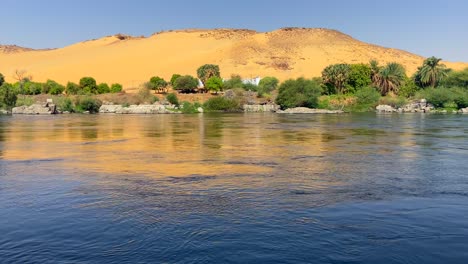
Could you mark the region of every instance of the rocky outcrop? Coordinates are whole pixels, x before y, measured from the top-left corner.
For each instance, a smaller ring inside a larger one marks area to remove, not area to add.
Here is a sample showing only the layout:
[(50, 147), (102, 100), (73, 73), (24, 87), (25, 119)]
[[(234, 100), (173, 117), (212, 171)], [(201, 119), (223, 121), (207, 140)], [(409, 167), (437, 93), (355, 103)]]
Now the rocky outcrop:
[(463, 108), (458, 111), (458, 113), (464, 114), (468, 114), (468, 107), (464, 108)]
[(276, 113), (285, 114), (340, 114), (345, 112), (341, 110), (334, 110), (318, 109), (314, 109), (303, 107), (297, 107), (295, 108), (290, 108), (283, 111), (284, 110), (280, 110), (276, 111)]
[(243, 105), (243, 108), (244, 112), (275, 112), (279, 110), (280, 110), (280, 106), (275, 104), (253, 105), (249, 105), (245, 104), (247, 105)]
[(422, 100), (412, 102), (400, 108), (395, 108), (389, 105), (379, 105), (376, 107), (376, 111), (382, 113), (389, 113), (393, 112), (404, 113), (428, 113), (434, 110), (435, 109), (433, 105), (429, 104), (425, 99), (420, 99)]
[(0, 115), (5, 115), (10, 114), (10, 112), (6, 110), (2, 109), (0, 109)]
[(131, 105), (126, 107), (119, 105), (102, 105), (99, 110), (99, 113), (103, 113), (126, 114), (175, 114), (180, 112), (176, 110), (174, 106), (170, 105), (153, 104), (151, 105)]
[(29, 106), (24, 106), (14, 107), (12, 110), (12, 114), (16, 114), (35, 115), (45, 115), (56, 114), (60, 113), (57, 110), (56, 105), (51, 102), (51, 100), (48, 100), (48, 102), (44, 104), (33, 104)]

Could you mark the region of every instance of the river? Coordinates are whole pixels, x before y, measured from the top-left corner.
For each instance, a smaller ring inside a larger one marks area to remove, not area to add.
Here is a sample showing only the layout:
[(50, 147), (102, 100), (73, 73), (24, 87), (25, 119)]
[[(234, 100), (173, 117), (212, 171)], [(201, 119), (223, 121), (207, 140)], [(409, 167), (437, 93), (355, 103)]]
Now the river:
[(380, 114), (368, 113), (335, 115), (224, 114), (176, 115), (70, 115), (48, 116), (0, 116), (0, 263), (468, 263), (468, 115)]

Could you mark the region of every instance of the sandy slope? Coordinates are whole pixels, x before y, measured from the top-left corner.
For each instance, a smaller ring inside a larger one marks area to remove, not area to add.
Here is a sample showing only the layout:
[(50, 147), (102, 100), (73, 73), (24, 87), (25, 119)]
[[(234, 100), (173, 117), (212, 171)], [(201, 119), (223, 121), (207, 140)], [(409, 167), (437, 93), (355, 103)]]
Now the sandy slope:
[[(224, 78), (228, 78), (232, 74), (239, 74), (245, 78), (271, 75), (283, 79), (302, 76), (307, 77), (319, 76), (323, 68), (332, 63), (366, 63), (373, 58), (382, 63), (395, 61), (403, 64), (411, 75), (422, 62), (424, 58), (401, 50), (385, 48), (361, 42), (335, 30), (319, 29), (287, 28), (265, 33), (259, 33), (249, 30), (218, 29), (214, 30), (183, 30), (158, 33), (146, 38), (136, 38), (119, 35), (92, 40), (53, 50), (32, 50), (11, 46), (7, 48), (0, 48), (0, 72), (4, 74), (8, 81), (13, 81), (14, 70), (25, 70), (37, 81), (44, 81), (49, 78), (64, 84), (68, 81), (78, 82), (82, 76), (94, 76), (98, 82), (121, 82), (126, 89), (135, 87), (149, 79), (150, 76), (158, 75), (168, 79), (174, 73), (196, 75), (196, 69), (201, 65), (207, 63), (219, 64)], [(456, 69), (461, 69), (468, 66), (466, 63), (453, 63), (445, 62), (447, 66)]]

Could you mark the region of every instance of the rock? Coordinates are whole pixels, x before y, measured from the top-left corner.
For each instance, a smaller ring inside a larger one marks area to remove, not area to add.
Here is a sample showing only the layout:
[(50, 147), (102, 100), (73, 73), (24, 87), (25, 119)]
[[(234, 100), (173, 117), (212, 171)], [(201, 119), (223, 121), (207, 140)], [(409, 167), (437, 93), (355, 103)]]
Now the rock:
[(245, 104), (243, 107), (244, 112), (275, 112), (279, 110), (280, 110), (280, 106), (275, 104), (256, 105)]
[(121, 110), (122, 108), (122, 106), (120, 105), (110, 105), (104, 104), (100, 107), (99, 112), (100, 113), (116, 113), (116, 112)]
[(344, 111), (340, 110), (333, 110), (319, 109), (315, 109), (303, 107), (298, 107), (294, 108), (290, 108), (283, 111), (284, 110), (280, 110), (276, 111), (276, 113), (285, 114), (335, 114), (344, 113)]
[(53, 103), (53, 99), (49, 99), (51, 98), (47, 99), (46, 98), (46, 103), (49, 104), (49, 103), (52, 104)]
[(150, 104), (144, 104), (140, 105), (132, 105), (125, 107), (118, 105), (102, 105), (99, 110), (99, 113), (105, 113), (126, 114), (168, 114), (179, 113), (178, 111), (174, 111), (174, 106), (170, 105)]
[(386, 113), (397, 112), (398, 110), (389, 105), (379, 105), (376, 107), (376, 111), (382, 113)]
[(10, 112), (6, 110), (0, 109), (0, 115), (5, 115), (10, 114)]
[(45, 114), (43, 115), (50, 114), (56, 114), (58, 113), (56, 107), (56, 105), (48, 102), (44, 105), (40, 104), (34, 104), (30, 106), (24, 106), (14, 107), (12, 110), (12, 114), (24, 114), (28, 115)]
[(468, 107), (464, 108), (463, 108), (459, 110), (459, 112), (464, 114), (468, 114)]
[(198, 107), (197, 110), (199, 113), (203, 113), (204, 111), (204, 109), (202, 107)]

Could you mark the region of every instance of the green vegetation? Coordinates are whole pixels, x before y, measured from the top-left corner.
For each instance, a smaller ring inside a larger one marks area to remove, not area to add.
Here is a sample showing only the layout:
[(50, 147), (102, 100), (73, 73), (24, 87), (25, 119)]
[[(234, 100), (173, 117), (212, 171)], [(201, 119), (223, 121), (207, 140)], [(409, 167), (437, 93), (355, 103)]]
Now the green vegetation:
[(122, 92), (123, 88), (121, 84), (117, 83), (115, 83), (111, 85), (110, 89), (110, 93), (118, 93)]
[(277, 78), (273, 77), (265, 77), (260, 80), (257, 90), (258, 95), (261, 96), (268, 94), (269, 94), (278, 88), (279, 81)]
[(446, 78), (441, 81), (442, 85), (446, 86), (447, 87), (461, 87), (467, 89), (468, 89), (468, 68), (465, 69), (461, 71), (449, 71)]
[(0, 88), (2, 86), (5, 81), (3, 74), (0, 73)]
[(418, 70), (416, 73), (416, 78), (415, 78), (422, 87), (425, 87), (429, 86), (433, 88), (437, 86), (441, 81), (447, 77), (448, 73), (446, 66), (444, 64), (440, 64), (441, 59), (433, 56), (429, 58), (424, 61), (422, 66), (418, 68)]
[(68, 82), (65, 89), (65, 93), (68, 95), (75, 95), (79, 93), (81, 89), (79, 85), (75, 83), (71, 82)]
[(180, 76), (175, 79), (173, 86), (174, 89), (180, 92), (184, 93), (188, 93), (192, 92), (197, 88), (198, 84), (198, 80), (194, 77), (189, 75), (184, 75), (186, 76)]
[(206, 82), (205, 87), (208, 91), (213, 92), (217, 92), (222, 91), (223, 85), (223, 81), (220, 77), (214, 76), (212, 77), (210, 77)]
[(213, 112), (237, 112), (241, 110), (240, 105), (238, 101), (234, 99), (230, 99), (225, 97), (217, 96), (219, 97), (215, 97), (211, 98), (204, 103), (203, 107), (206, 111)]
[(196, 102), (192, 104), (188, 102), (183, 102), (181, 106), (182, 106), (180, 110), (181, 110), (182, 113), (187, 114), (192, 114), (199, 113), (198, 108), (203, 106), (200, 103)]
[(80, 79), (79, 83), (81, 90), (83, 90), (84, 93), (89, 94), (96, 94), (97, 92), (97, 86), (96, 81), (94, 78), (90, 77), (84, 77)]
[(3, 108), (10, 109), (16, 105), (17, 97), (17, 95), (14, 89), (11, 85), (7, 83), (3, 83), (0, 87), (0, 108)]
[(62, 85), (52, 80), (47, 80), (45, 84), (42, 85), (42, 93), (45, 93), (53, 95), (58, 95), (63, 93), (65, 89), (66, 88)]
[(173, 74), (170, 80), (170, 84), (171, 84), (173, 88), (175, 86), (175, 82), (178, 78), (182, 76), (183, 75), (177, 74)]
[(90, 113), (98, 113), (99, 109), (102, 104), (102, 102), (98, 99), (87, 96), (85, 97), (77, 97), (75, 103), (75, 108), (76, 112), (81, 113), (88, 111)]
[(276, 103), (283, 109), (295, 107), (303, 107), (316, 108), (318, 105), (318, 98), (321, 94), (322, 90), (319, 83), (313, 80), (308, 80), (303, 78), (299, 78), (295, 80), (290, 79), (282, 83), (279, 88), (279, 93), (276, 99)]
[(107, 83), (100, 83), (97, 87), (97, 93), (100, 94), (110, 93), (110, 88)]
[(389, 93), (397, 94), (400, 87), (404, 82), (406, 78), (406, 73), (404, 68), (401, 64), (395, 63), (389, 63), (384, 67), (380, 68), (377, 74), (374, 75), (374, 80), (373, 84), (378, 88), (383, 96), (387, 95)]
[(334, 92), (341, 94), (343, 93), (347, 83), (351, 69), (350, 65), (346, 64), (336, 64), (327, 66), (322, 72), (323, 84), (330, 90), (334, 88)]
[(171, 93), (166, 96), (166, 100), (170, 103), (174, 105), (179, 106), (179, 103), (177, 95), (175, 93)]
[(218, 65), (210, 64), (206, 64), (201, 66), (197, 69), (197, 75), (204, 85), (206, 85), (207, 81), (212, 77), (221, 77), (220, 74), (220, 70)]
[(168, 83), (162, 78), (158, 76), (154, 76), (152, 77), (151, 77), (149, 82), (146, 85), (147, 88), (158, 92), (162, 92), (167, 87)]

